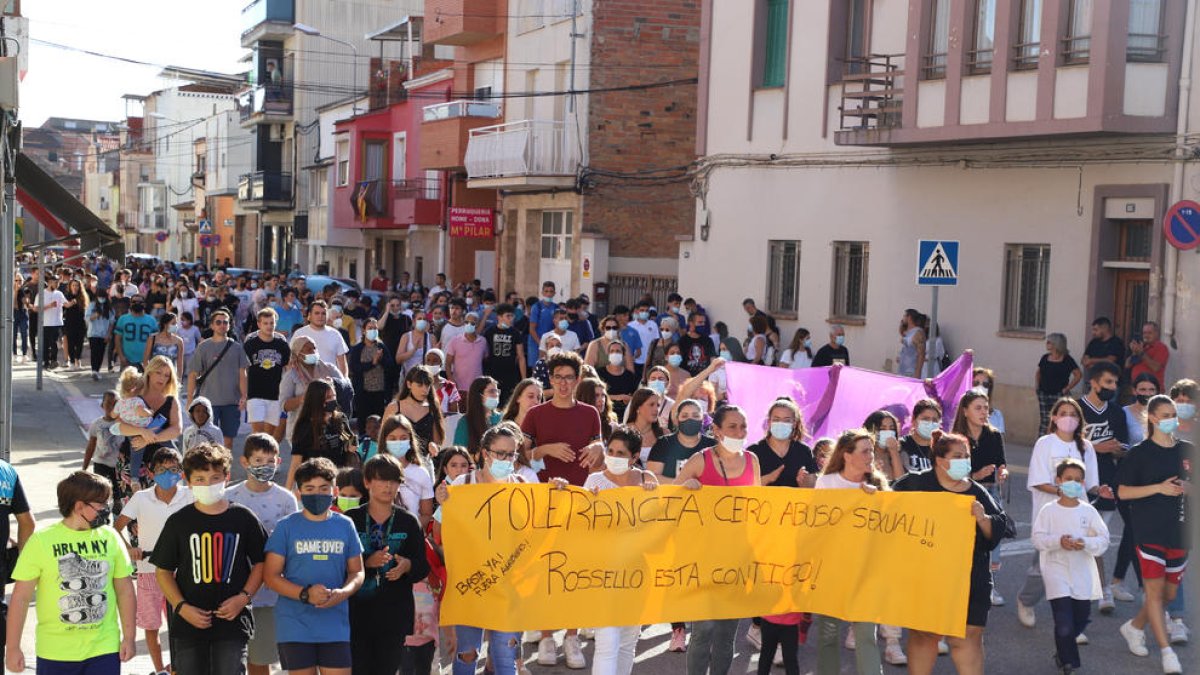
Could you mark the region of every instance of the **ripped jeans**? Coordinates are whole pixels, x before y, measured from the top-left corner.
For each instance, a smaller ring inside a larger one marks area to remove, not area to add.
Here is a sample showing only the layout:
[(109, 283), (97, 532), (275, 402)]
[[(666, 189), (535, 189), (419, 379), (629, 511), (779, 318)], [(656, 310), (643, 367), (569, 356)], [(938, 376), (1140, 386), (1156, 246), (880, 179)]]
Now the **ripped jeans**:
[[(479, 658), (484, 636), (484, 629), (470, 626), (455, 626), (457, 647), (452, 671), (453, 675), (474, 675)], [(488, 653), (496, 675), (516, 675), (516, 658), (521, 645), (521, 632), (509, 632), (491, 631)], [(477, 655), (471, 662), (464, 662), (459, 656), (473, 651)]]

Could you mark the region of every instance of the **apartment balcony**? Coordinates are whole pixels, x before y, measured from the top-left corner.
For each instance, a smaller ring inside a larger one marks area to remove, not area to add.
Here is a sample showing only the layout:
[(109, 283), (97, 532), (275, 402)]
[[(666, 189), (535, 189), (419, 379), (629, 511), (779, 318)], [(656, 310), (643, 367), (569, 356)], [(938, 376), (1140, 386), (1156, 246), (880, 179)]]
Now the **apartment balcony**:
[(243, 91), (238, 95), (238, 106), (240, 123), (243, 128), (249, 128), (259, 124), (287, 123), (293, 119), (293, 86), (291, 81), (259, 85)]
[(501, 107), (495, 102), (472, 100), (457, 100), (423, 107), (419, 164), (423, 170), (455, 170), (464, 168), (470, 134), (476, 129), (493, 124), (501, 115)]
[(462, 46), (472, 45), (492, 38), (505, 32), (505, 13), (500, 0), (425, 0), (425, 42), (431, 44)]
[(255, 0), (241, 10), (241, 47), (252, 48), (258, 41), (266, 39), (283, 40), (294, 33), (295, 9), (294, 0)]
[(262, 210), (286, 210), (292, 208), (293, 182), (291, 173), (282, 172), (272, 172), (260, 171), (255, 173), (244, 174), (239, 177), (238, 190), (238, 200), (242, 208)]
[(348, 186), (338, 188), (334, 211), (334, 226), (355, 229), (388, 229), (401, 228), (413, 225), (435, 225), (442, 222), (443, 206), (440, 197), (440, 181), (414, 178), (392, 181), (380, 179), (361, 180)]
[(392, 181), (390, 187), (391, 194), (392, 218), (397, 225), (435, 225), (441, 223), (443, 213), (440, 189), (440, 181), (421, 178), (411, 178)]
[(465, 161), (469, 188), (528, 190), (551, 188), (573, 188), (576, 184), (576, 176), (580, 158), (579, 144), (573, 125), (555, 121), (524, 120), (515, 122), (478, 128), (471, 131)]

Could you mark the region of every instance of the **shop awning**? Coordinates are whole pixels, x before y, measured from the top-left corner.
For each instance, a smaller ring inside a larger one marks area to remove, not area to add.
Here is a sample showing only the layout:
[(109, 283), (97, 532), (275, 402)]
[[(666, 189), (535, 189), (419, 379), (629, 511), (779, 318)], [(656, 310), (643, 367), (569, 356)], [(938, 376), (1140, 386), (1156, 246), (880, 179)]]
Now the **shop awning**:
[(121, 235), (92, 212), (52, 177), (27, 156), (22, 153), (17, 155), (15, 164), (16, 196), (18, 201), (44, 226), (60, 238), (76, 235), (80, 238), (80, 251), (96, 251), (114, 260), (124, 260), (124, 246)]

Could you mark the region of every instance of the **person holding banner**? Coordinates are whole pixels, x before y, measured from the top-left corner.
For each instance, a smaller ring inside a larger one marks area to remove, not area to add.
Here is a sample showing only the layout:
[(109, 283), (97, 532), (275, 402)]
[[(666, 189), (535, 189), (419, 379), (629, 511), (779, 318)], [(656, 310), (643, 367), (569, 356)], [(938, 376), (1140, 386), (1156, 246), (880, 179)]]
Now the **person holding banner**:
[[(704, 486), (760, 486), (762, 482), (757, 457), (745, 451), (745, 438), (747, 434), (747, 423), (744, 411), (736, 406), (723, 406), (714, 413), (712, 431), (718, 445), (702, 450), (688, 459), (676, 477), (674, 484), (697, 490)], [(693, 622), (691, 643), (687, 653), (687, 675), (727, 675), (732, 664), (735, 637), (739, 621), (735, 618)]]
[(873, 437), (875, 441), (875, 459), (876, 465), (889, 480), (896, 480), (907, 473), (904, 462), (900, 454), (900, 442), (898, 436), (900, 425), (898, 418), (890, 410), (882, 409), (870, 414), (864, 422), (863, 426)]
[[(970, 587), (965, 634), (963, 638), (949, 637), (950, 654), (959, 675), (982, 675), (984, 668), (983, 634), (991, 605), (990, 598), (993, 582), (990, 567), (990, 552), (1016, 527), (983, 486), (970, 479), (971, 466), (969, 441), (965, 437), (934, 430), (931, 439), (932, 470), (903, 477), (892, 488), (897, 491), (952, 492), (973, 497), (972, 514), (976, 522), (976, 533), (970, 573)], [(910, 630), (908, 644), (908, 672), (912, 675), (930, 675), (937, 659), (939, 636), (921, 631)]]
[[(516, 455), (523, 439), (521, 428), (510, 422), (502, 422), (484, 432), (480, 444), (481, 452), (479, 469), (467, 472), (454, 479), (452, 485), (505, 483), (525, 483), (524, 479), (514, 472)], [(455, 626), (456, 654), (452, 671), (453, 675), (475, 675), (476, 663), (484, 638), (484, 629), (476, 626)], [(519, 632), (490, 631), (488, 653), (496, 675), (516, 675), (516, 659), (522, 642)], [(445, 504), (451, 497), (446, 481), (437, 488), (436, 497), (439, 504)], [(577, 650), (579, 638), (570, 634), (567, 639), (574, 637)], [(577, 362), (580, 357), (572, 354)], [(584, 659), (580, 650), (578, 657)]]
[[(869, 494), (888, 489), (887, 478), (874, 467), (874, 438), (864, 429), (844, 431), (838, 439), (828, 462), (815, 484), (816, 489), (860, 489)], [(844, 621), (834, 617), (819, 615), (813, 618), (818, 642), (818, 675), (840, 673), (840, 652), (839, 637)], [(876, 645), (876, 624), (855, 621), (851, 626), (851, 636), (847, 640), (848, 646), (854, 644), (857, 671), (858, 675), (880, 675), (882, 668), (879, 651)], [(784, 641), (784, 661), (786, 666), (790, 655), (795, 660), (795, 646)]]
[(764, 424), (769, 432), (764, 439), (748, 448), (756, 457), (763, 473), (762, 480), (763, 485), (782, 487), (812, 487), (816, 479), (817, 467), (810, 448), (801, 441), (806, 433), (800, 408), (791, 398), (782, 397), (775, 400), (769, 409)]
[[(625, 487), (640, 486), (647, 490), (655, 490), (659, 482), (653, 473), (634, 467), (642, 441), (641, 434), (633, 426), (617, 426), (609, 440), (604, 459), (604, 470), (590, 474), (582, 487), (595, 493), (603, 490)], [(592, 675), (631, 675), (637, 644), (641, 629), (640, 625), (604, 627), (595, 629), (595, 648)], [(560, 481), (557, 485), (562, 489), (566, 484)]]

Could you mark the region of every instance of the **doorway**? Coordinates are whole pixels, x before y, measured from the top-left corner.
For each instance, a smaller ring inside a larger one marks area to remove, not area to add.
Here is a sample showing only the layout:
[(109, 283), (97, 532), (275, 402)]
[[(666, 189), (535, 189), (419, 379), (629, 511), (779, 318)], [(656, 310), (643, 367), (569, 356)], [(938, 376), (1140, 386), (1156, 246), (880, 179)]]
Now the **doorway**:
[(553, 281), (556, 286), (555, 302), (564, 300), (571, 295), (571, 277), (572, 249), (574, 241), (573, 211), (541, 211), (540, 282)]
[(1140, 336), (1141, 328), (1149, 318), (1149, 272), (1145, 270), (1122, 270), (1117, 272), (1115, 281), (1114, 314), (1114, 333), (1126, 343), (1134, 337)]

